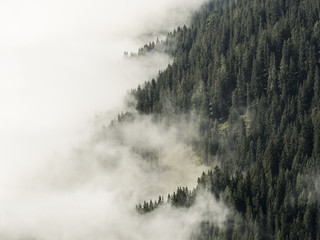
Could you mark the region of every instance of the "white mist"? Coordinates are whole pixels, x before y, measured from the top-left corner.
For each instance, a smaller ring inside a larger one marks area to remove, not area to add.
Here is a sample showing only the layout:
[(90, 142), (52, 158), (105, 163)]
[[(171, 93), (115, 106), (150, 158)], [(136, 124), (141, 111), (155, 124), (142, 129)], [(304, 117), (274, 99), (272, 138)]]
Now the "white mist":
[[(110, 112), (110, 118), (123, 107), (123, 98), (128, 90), (147, 80), (161, 69), (165, 68), (170, 60), (167, 56), (159, 55), (146, 62), (128, 62), (123, 59), (123, 51), (135, 51), (146, 42), (161, 34), (187, 22), (192, 11), (197, 9), (204, 1), (184, 0), (171, 1), (167, 0), (153, 2), (144, 0), (126, 1), (107, 1), (95, 0), (87, 1), (65, 0), (50, 1), (34, 0), (5, 0), (0, 3), (0, 182), (0, 239), (104, 239), (109, 233), (102, 227), (104, 223), (112, 223), (112, 219), (122, 215), (118, 208), (112, 211), (109, 205), (114, 204), (117, 191), (105, 192), (104, 185), (110, 183), (109, 178), (88, 178), (79, 164), (74, 162), (74, 149), (84, 144), (91, 133), (90, 119), (102, 112)], [(87, 219), (87, 229), (77, 221)], [(92, 154), (97, 149), (85, 152)], [(107, 239), (122, 239), (118, 236)], [(112, 217), (105, 219), (113, 211)]]

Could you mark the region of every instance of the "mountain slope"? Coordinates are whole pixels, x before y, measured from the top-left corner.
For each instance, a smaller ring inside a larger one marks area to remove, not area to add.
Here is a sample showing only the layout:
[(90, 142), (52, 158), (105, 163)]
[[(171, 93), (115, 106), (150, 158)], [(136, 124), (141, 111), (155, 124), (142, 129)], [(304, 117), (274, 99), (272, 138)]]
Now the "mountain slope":
[(320, 4), (318, 0), (252, 0), (228, 1), (212, 1), (199, 13), (194, 17), (193, 24), (189, 27), (179, 28), (168, 37), (166, 44), (174, 38), (176, 46), (169, 51), (174, 57), (174, 62), (155, 79), (137, 88), (133, 93), (137, 101), (136, 109), (143, 114), (153, 114), (159, 118), (171, 119), (182, 114), (186, 116), (197, 116), (197, 127), (201, 135), (193, 143), (203, 162), (212, 166), (221, 166), (202, 175), (198, 181), (198, 188), (207, 188), (217, 196), (222, 198), (237, 214), (222, 232), (213, 226), (204, 224), (201, 234), (193, 237), (197, 239), (210, 239), (218, 236), (223, 239), (320, 239), (319, 177), (320, 149)]

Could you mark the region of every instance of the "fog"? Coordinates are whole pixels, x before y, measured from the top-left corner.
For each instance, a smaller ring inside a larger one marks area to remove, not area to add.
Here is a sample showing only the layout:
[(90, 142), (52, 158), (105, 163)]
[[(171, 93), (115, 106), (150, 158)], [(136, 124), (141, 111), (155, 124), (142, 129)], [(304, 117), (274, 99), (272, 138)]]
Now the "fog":
[[(223, 205), (215, 200), (211, 194), (204, 192), (198, 196), (194, 205), (188, 209), (177, 209), (166, 205), (147, 215), (140, 215), (135, 209), (135, 204), (151, 199), (157, 199), (159, 194), (164, 195), (173, 191), (182, 183), (191, 187), (195, 187), (196, 179), (205, 168), (198, 163), (197, 157), (185, 142), (185, 138), (177, 131), (183, 127), (186, 131), (194, 131), (186, 125), (169, 126), (159, 123), (155, 124), (150, 117), (136, 116), (136, 120), (118, 125), (111, 128), (98, 131), (88, 140), (64, 157), (53, 155), (51, 161), (46, 161), (33, 171), (32, 175), (26, 176), (16, 189), (16, 193), (1, 199), (2, 209), (0, 227), (0, 239), (164, 239), (186, 239), (197, 230), (198, 225), (203, 219), (222, 226), (229, 211)], [(140, 153), (144, 150), (152, 151), (157, 153), (157, 159), (149, 160)]]
[[(164, 37), (166, 33), (179, 25), (188, 24), (191, 15), (204, 1), (184, 0), (151, 2), (146, 0), (124, 1), (36, 1), (13, 0), (0, 2), (0, 107), (1, 111), (0, 126), (0, 239), (162, 239), (166, 233), (166, 239), (186, 239), (192, 229), (203, 217), (202, 213), (209, 210), (216, 213), (217, 218), (211, 220), (220, 224), (227, 213), (226, 209), (205, 192), (202, 197), (207, 204), (197, 204), (189, 210), (172, 209), (168, 206), (158, 210), (146, 217), (142, 217), (134, 211), (135, 204), (174, 191), (177, 186), (195, 186), (196, 179), (206, 167), (199, 165), (196, 156), (179, 133), (181, 127), (156, 124), (147, 117), (138, 117), (138, 121), (126, 124), (111, 131), (102, 130), (118, 112), (125, 108), (124, 101), (127, 91), (154, 76), (172, 60), (167, 56), (159, 53), (134, 61), (123, 58), (123, 51), (133, 52), (149, 41)], [(157, 164), (151, 164), (133, 150), (142, 147), (158, 152)], [(165, 234), (162, 229), (168, 229)]]

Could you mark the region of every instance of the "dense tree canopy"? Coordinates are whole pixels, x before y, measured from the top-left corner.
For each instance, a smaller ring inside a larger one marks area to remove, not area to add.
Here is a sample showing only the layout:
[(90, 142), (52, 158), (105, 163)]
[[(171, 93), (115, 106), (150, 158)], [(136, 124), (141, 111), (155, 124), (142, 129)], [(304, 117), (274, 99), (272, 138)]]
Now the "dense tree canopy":
[[(179, 28), (168, 35), (167, 41), (146, 45), (141, 52), (155, 49), (158, 44), (164, 46), (165, 51), (174, 57), (174, 61), (154, 79), (138, 87), (133, 93), (137, 101), (136, 109), (142, 114), (153, 114), (159, 118), (173, 118), (179, 114), (198, 116), (197, 127), (201, 134), (193, 143), (203, 162), (211, 166), (213, 169), (199, 177), (197, 190), (191, 191), (185, 188), (180, 188), (167, 199), (174, 205), (186, 207), (191, 205), (198, 189), (207, 188), (237, 213), (224, 231), (217, 230), (218, 226), (206, 225), (195, 239), (320, 239), (319, 173), (320, 151), (320, 1), (314, 0), (213, 0), (194, 16), (192, 26)], [(146, 204), (137, 208), (148, 211), (154, 208), (154, 204)], [(155, 206), (163, 203), (161, 196)]]

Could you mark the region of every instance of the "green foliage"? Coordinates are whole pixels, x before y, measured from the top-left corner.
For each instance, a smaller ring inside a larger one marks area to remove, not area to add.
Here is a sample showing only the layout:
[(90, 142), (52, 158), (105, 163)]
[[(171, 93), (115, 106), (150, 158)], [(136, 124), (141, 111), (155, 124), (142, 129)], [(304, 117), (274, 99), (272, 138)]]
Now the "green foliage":
[[(179, 28), (169, 35), (167, 42), (175, 40), (175, 45), (170, 52), (175, 60), (152, 81), (138, 87), (133, 93), (137, 101), (136, 109), (143, 114), (153, 114), (161, 118), (172, 118), (178, 114), (190, 115), (195, 114), (198, 118), (196, 129), (200, 130), (200, 138), (192, 141), (194, 148), (205, 163), (212, 167), (217, 162), (221, 168), (216, 167), (200, 176), (197, 189), (203, 188), (212, 192), (217, 199), (222, 199), (237, 214), (224, 231), (203, 222), (201, 234), (194, 239), (320, 239), (319, 186), (315, 185), (319, 178), (320, 138), (320, 33), (319, 12), (320, 8), (318, 0), (278, 0), (252, 0), (223, 1), (211, 0), (201, 12), (196, 14), (190, 27)], [(180, 187), (170, 198), (171, 205), (188, 207), (192, 204), (193, 194)]]

